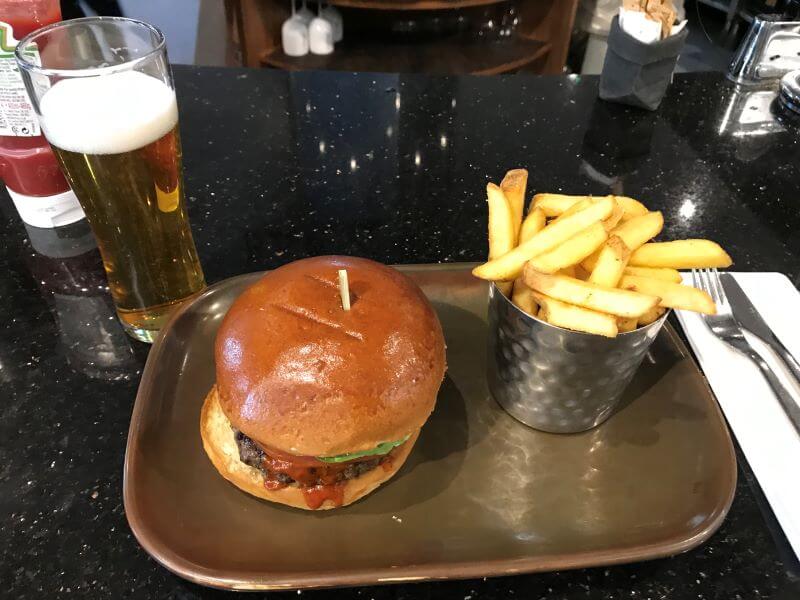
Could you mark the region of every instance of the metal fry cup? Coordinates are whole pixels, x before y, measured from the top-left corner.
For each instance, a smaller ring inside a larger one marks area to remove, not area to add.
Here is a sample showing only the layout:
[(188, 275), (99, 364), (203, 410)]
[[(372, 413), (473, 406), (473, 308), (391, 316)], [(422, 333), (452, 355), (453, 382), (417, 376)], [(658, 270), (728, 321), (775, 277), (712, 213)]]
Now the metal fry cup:
[(644, 327), (610, 338), (561, 328), (532, 317), (514, 304), (492, 283), (489, 292), (487, 373), (490, 391), (499, 404), (516, 419), (533, 428), (554, 433), (574, 433), (591, 429), (608, 419), (618, 405), (624, 391), (667, 318), (669, 311), (656, 321)]

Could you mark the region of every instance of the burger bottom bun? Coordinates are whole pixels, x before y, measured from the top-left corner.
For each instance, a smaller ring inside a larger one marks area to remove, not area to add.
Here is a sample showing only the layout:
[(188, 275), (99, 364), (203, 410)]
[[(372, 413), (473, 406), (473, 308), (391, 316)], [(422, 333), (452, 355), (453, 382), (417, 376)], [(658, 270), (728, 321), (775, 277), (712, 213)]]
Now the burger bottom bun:
[[(301, 509), (310, 510), (301, 490), (296, 485), (274, 490), (267, 489), (264, 485), (264, 477), (259, 470), (244, 463), (240, 460), (230, 421), (221, 409), (215, 384), (211, 389), (205, 400), (201, 413), (200, 431), (205, 451), (213, 464), (223, 477), (240, 489), (259, 498)], [(367, 495), (393, 476), (404, 464), (419, 435), (418, 429), (398, 450), (392, 460), (391, 467), (387, 469), (380, 466), (346, 482), (343, 491), (343, 506), (348, 505)], [(338, 507), (330, 500), (326, 500), (317, 510), (324, 510)]]

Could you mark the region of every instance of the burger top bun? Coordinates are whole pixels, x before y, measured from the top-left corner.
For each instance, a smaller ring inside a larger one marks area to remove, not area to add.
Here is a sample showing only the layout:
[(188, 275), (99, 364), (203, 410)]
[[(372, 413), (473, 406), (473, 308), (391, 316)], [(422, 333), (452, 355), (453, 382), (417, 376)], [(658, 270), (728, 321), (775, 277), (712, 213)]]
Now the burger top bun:
[[(339, 256), (302, 259), (271, 271), (245, 291), (232, 305), (218, 331), (215, 348), (217, 386), (222, 410), (236, 428), (268, 448), (302, 456), (330, 456), (372, 449), (382, 442), (398, 441), (418, 430), (430, 416), (445, 370), (445, 347), (441, 326), (431, 306), (417, 285), (401, 272), (367, 259)], [(339, 269), (347, 269), (352, 310), (343, 310), (338, 284)]]

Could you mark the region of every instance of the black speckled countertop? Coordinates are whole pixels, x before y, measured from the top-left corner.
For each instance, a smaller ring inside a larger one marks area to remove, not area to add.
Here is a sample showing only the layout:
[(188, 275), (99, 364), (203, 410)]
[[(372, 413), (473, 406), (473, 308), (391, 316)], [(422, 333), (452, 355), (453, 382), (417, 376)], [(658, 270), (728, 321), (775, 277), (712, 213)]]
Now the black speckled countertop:
[[(180, 104), (187, 191), (194, 234), (209, 283), (309, 255), (333, 253), (364, 255), (387, 263), (477, 261), (486, 255), (484, 183), (499, 179), (507, 168), (523, 166), (530, 170), (529, 190), (629, 194), (664, 212), (671, 236), (710, 237), (726, 245), (741, 270), (778, 270), (796, 281), (800, 267), (800, 146), (797, 133), (770, 115), (768, 94), (737, 95), (718, 73), (677, 76), (660, 111), (650, 114), (598, 101), (596, 78), (526, 76), (438, 78), (383, 74), (301, 73), (179, 67), (175, 69)], [(122, 467), (130, 414), (148, 347), (127, 339), (113, 316), (98, 255), (83, 224), (52, 231), (25, 230), (6, 196), (0, 197), (0, 390), (0, 597), (49, 598), (68, 593), (90, 597), (205, 598), (223, 594), (182, 581), (155, 563), (141, 550), (129, 530), (122, 505)], [(739, 599), (800, 597), (800, 568), (741, 454), (738, 491), (726, 522), (707, 544), (678, 557), (625, 566), (495, 579), (307, 592), (313, 598), (438, 598)]]

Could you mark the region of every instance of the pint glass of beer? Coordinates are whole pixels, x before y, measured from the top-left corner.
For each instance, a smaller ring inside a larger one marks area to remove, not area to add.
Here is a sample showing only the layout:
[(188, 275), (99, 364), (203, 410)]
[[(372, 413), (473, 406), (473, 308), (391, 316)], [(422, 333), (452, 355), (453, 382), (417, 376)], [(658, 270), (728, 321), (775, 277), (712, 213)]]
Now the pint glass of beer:
[(183, 187), (181, 150), (176, 99), (163, 33), (146, 23), (126, 18), (93, 17), (62, 22), (41, 29), (22, 39), (16, 49), (16, 59), (42, 128), (86, 214), (96, 237), (119, 318), (127, 332), (136, 339), (152, 342), (171, 310), (204, 288), (205, 282), (187, 218)]

